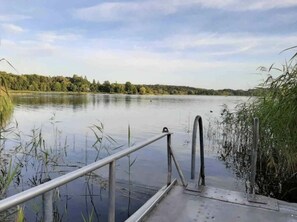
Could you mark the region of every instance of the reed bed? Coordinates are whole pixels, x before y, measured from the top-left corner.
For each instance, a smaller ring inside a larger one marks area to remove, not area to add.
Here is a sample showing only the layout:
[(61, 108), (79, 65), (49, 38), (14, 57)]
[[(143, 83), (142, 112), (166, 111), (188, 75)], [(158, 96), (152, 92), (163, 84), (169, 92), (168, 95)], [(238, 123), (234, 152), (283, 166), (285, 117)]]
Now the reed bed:
[(260, 70), (268, 73), (268, 79), (259, 87), (262, 92), (261, 96), (251, 99), (247, 102), (238, 105), (235, 110), (231, 111), (226, 107), (223, 109), (220, 123), (222, 147), (221, 158), (225, 160), (234, 167), (236, 173), (247, 180), (247, 190), (249, 186), (248, 180), (250, 172), (250, 159), (252, 140), (252, 122), (254, 117), (260, 118), (260, 140), (258, 154), (256, 182), (257, 186), (257, 193), (289, 201), (297, 202), (297, 65), (293, 57), (290, 62), (278, 68), (273, 65), (268, 68), (260, 67)]

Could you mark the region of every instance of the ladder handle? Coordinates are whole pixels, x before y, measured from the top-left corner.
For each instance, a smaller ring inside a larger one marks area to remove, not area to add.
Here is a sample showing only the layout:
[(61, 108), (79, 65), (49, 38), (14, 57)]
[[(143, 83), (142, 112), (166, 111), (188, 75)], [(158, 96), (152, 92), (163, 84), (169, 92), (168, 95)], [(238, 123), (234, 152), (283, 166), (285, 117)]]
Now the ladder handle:
[(198, 184), (200, 180), (201, 177), (201, 185), (205, 185), (205, 176), (204, 167), (205, 169), (204, 162), (204, 151), (203, 132), (203, 127), (202, 120), (201, 116), (197, 115), (194, 121), (192, 139), (192, 147), (191, 166), (191, 179), (195, 179), (195, 167), (196, 151), (196, 147), (197, 129), (197, 124), (199, 124), (199, 130), (200, 148), (200, 175), (198, 179)]

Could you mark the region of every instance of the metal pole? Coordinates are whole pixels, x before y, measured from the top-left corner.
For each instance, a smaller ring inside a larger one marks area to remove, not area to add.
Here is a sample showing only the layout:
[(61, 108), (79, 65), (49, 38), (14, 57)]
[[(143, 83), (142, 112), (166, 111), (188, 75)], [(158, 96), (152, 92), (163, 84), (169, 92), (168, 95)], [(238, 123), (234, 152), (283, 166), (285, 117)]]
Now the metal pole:
[(250, 182), (251, 180), (250, 194), (255, 194), (255, 180), (256, 176), (257, 158), (258, 145), (259, 135), (259, 119), (256, 117), (255, 116), (253, 123), (253, 140), (252, 149), (251, 166), (251, 175)]
[(202, 119), (199, 115), (199, 129), (200, 145), (200, 176), (202, 179), (201, 185), (205, 185), (205, 175), (204, 168), (205, 170), (204, 161), (204, 150), (203, 133), (203, 128)]
[(171, 183), (172, 171), (172, 164), (171, 153), (170, 149), (171, 145), (171, 134), (168, 134), (167, 137), (167, 158), (168, 168), (167, 181), (167, 185), (168, 187)]
[(115, 220), (115, 168), (116, 164), (115, 160), (109, 163), (109, 208), (108, 221), (110, 222), (114, 222)]
[(192, 145), (191, 162), (191, 179), (195, 179), (195, 167), (196, 151), (196, 139), (197, 135), (196, 137), (197, 131), (197, 122), (198, 122), (197, 120), (198, 116), (197, 116), (194, 121), (193, 131), (192, 136)]
[(191, 179), (195, 179), (195, 167), (196, 151), (196, 147), (197, 129), (197, 124), (199, 124), (199, 130), (200, 148), (200, 175), (198, 179), (198, 186), (201, 178), (202, 179), (201, 184), (201, 185), (205, 185), (205, 173), (204, 168), (205, 170), (204, 161), (204, 151), (203, 132), (203, 125), (201, 116), (197, 115), (194, 121), (193, 131), (192, 138), (192, 147), (191, 166)]
[(46, 222), (53, 222), (53, 191), (48, 191), (42, 195), (43, 207), (43, 221)]
[(177, 169), (179, 175), (181, 179), (183, 186), (186, 187), (188, 185), (185, 179), (180, 166), (175, 157), (175, 155), (172, 148), (171, 147), (170, 145), (170, 149), (171, 155)]
[[(50, 190), (42, 195), (42, 199), (43, 213), (43, 221), (46, 222), (53, 222), (53, 190)], [(46, 178), (46, 179), (41, 182), (44, 183), (50, 181), (50, 178)]]

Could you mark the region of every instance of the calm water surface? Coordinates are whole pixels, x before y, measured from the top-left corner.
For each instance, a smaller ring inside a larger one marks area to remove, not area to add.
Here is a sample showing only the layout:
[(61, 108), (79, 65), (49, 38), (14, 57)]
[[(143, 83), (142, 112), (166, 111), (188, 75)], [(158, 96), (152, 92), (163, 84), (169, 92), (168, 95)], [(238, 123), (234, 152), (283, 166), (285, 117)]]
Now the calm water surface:
[[(44, 167), (44, 159), (40, 158), (37, 162), (31, 158), (25, 160), (28, 166), (23, 168), (20, 185), (10, 188), (9, 194), (21, 191), (33, 186), (44, 177), (45, 171), (53, 178), (97, 160), (127, 147), (128, 135), (128, 126), (130, 126), (132, 145), (161, 132), (163, 127), (167, 127), (173, 134), (172, 143), (186, 178), (189, 178), (192, 124), (196, 115), (202, 115), (206, 135), (213, 126), (209, 123), (210, 119), (219, 117), (224, 104), (233, 107), (240, 102), (248, 99), (244, 97), (201, 96), (153, 96), (119, 95), (86, 94), (80, 95), (56, 94), (27, 94), (13, 96), (15, 107), (12, 126), (16, 125), (24, 140), (29, 141), (38, 132), (42, 135), (43, 149), (47, 150), (53, 158), (48, 167)], [(129, 170), (127, 157), (117, 162), (117, 221), (122, 221), (133, 212), (162, 186), (166, 184), (166, 148), (165, 139), (156, 143), (131, 155), (130, 162), (135, 162), (130, 168), (130, 176), (132, 184), (129, 189)], [(55, 217), (64, 221), (82, 221), (82, 215), (87, 216), (93, 214), (95, 221), (107, 221), (108, 169), (103, 168), (86, 177), (77, 180), (61, 187), (55, 201)], [(231, 170), (227, 168), (217, 157), (217, 151), (205, 135), (206, 152), (206, 184), (237, 190), (243, 190), (242, 183), (236, 179)], [(36, 199), (25, 204), (26, 217), (31, 221), (41, 219), (41, 209), (37, 206), (41, 199)], [(103, 141), (94, 145), (96, 138), (94, 132), (101, 137), (103, 131)], [(7, 147), (14, 146), (15, 140), (7, 141)], [(103, 127), (102, 133), (93, 125)]]

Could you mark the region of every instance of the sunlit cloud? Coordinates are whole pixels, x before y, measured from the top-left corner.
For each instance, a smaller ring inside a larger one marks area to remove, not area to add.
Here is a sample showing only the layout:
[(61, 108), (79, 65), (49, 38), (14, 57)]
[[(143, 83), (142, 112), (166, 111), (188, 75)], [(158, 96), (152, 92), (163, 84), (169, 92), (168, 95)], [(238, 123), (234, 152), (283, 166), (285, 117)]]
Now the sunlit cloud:
[[(129, 81), (140, 84), (162, 84), (185, 85), (207, 88), (249, 88), (256, 84), (255, 78), (248, 77), (249, 81), (238, 82), (235, 87), (234, 81), (241, 78), (247, 79), (248, 73), (255, 72), (257, 65), (255, 63), (224, 61), (217, 61), (213, 60), (205, 61), (192, 58), (174, 57), (167, 53), (155, 51), (149, 52), (145, 50), (109, 49), (99, 48), (91, 44), (87, 46), (75, 47), (55, 46), (55, 44), (30, 41), (13, 42), (8, 40), (4, 40), (2, 50), (9, 51), (19, 52), (11, 57), (15, 64), (21, 72), (32, 73), (41, 72), (48, 75), (54, 75), (61, 72), (65, 75), (70, 75), (74, 74), (87, 75), (89, 79), (104, 80), (108, 80), (112, 82), (124, 82)], [(218, 73), (222, 76), (226, 75), (226, 79), (233, 75), (232, 79), (227, 83), (223, 81), (215, 83)], [(13, 57), (18, 55), (22, 57), (21, 61)], [(240, 72), (241, 69), (246, 69), (246, 72)], [(51, 68), (46, 71), (46, 67)]]
[(246, 1), (236, 0), (238, 1), (234, 1), (234, 4), (230, 4), (229, 6), (234, 8), (229, 8), (227, 9), (234, 10), (268, 10), (278, 8), (285, 8), (297, 6), (297, 2), (294, 0), (280, 0), (282, 1), (276, 0), (269, 0), (271, 1), (263, 0), (250, 0)]
[(177, 9), (175, 5), (167, 4), (161, 4), (156, 1), (144, 1), (139, 3), (137, 2), (107, 2), (99, 4), (89, 7), (79, 9), (74, 12), (75, 16), (81, 19), (89, 21), (117, 21), (132, 20), (136, 20), (140, 17), (144, 18), (147, 17), (152, 17), (157, 16), (160, 14), (170, 14), (175, 13)]
[[(197, 87), (214, 88), (221, 88), (225, 87), (234, 88), (249, 88), (257, 84), (257, 79), (252, 75), (256, 70), (258, 64), (251, 62), (215, 61), (216, 60), (200, 61), (196, 59), (178, 57), (174, 58), (168, 55), (163, 53), (142, 51), (100, 50), (85, 49), (84, 54), (75, 53), (77, 62), (83, 67), (85, 71), (92, 73), (95, 79), (107, 80), (120, 82), (124, 82), (130, 80), (135, 83), (142, 84), (169, 84), (188, 85)], [(220, 79), (220, 76), (225, 76), (225, 81), (221, 81), (216, 82), (216, 78)], [(238, 82), (235, 86), (235, 81), (242, 78), (247, 80), (244, 82)], [(227, 79), (230, 82), (226, 83)]]
[(255, 54), (264, 53), (279, 52), (288, 47), (296, 44), (297, 40), (297, 34), (287, 35), (269, 35), (253, 36), (249, 34), (233, 34), (204, 33), (197, 35), (175, 35), (155, 43), (156, 47), (165, 48), (182, 51), (185, 50), (193, 50), (203, 48), (204, 50), (200, 53), (207, 53), (208, 55), (211, 50), (215, 54), (221, 55), (228, 54), (248, 53)]
[(221, 9), (233, 11), (259, 10), (268, 10), (276, 8), (285, 8), (297, 6), (297, 2), (294, 0), (281, 0), (283, 1), (275, 0), (244, 0), (246, 1), (238, 0), (227, 0), (223, 1), (219, 0), (211, 0), (207, 1), (201, 0), (175, 0), (175, 4), (179, 6), (199, 6), (204, 8), (208, 8)]
[(54, 32), (42, 32), (37, 35), (39, 40), (42, 42), (47, 42), (52, 43), (58, 41), (71, 41), (78, 40), (81, 36), (79, 35), (70, 33), (58, 34)]
[(174, 14), (180, 11), (195, 8), (203, 8), (220, 9), (232, 11), (266, 10), (277, 8), (284, 8), (297, 6), (297, 1), (293, 0), (273, 0), (269, 1), (265, 0), (248, 0), (244, 1), (240, 0), (228, 0), (224, 1), (220, 0), (211, 0), (207, 1), (203, 0), (177, 0), (173, 1), (169, 0), (158, 1), (154, 0), (144, 1), (136, 2), (132, 1), (110, 2), (105, 2), (89, 7), (81, 8), (74, 11), (74, 16), (83, 20), (90, 21), (104, 22), (105, 21), (136, 21), (139, 19), (157, 17), (161, 15), (167, 15)]
[(22, 20), (28, 19), (32, 18), (30, 16), (18, 14), (1, 14), (0, 17), (0, 22), (10, 22)]
[[(1, 39), (1, 50), (3, 54), (3, 50), (8, 55), (12, 54), (13, 56), (17, 55), (29, 58), (42, 57), (49, 57), (58, 54), (57, 51), (58, 47), (52, 44), (44, 42), (30, 40), (14, 41), (5, 39)], [(30, 66), (29, 63), (28, 66)], [(12, 52), (14, 53), (9, 53)]]
[(13, 24), (4, 23), (6, 24), (1, 24), (0, 26), (2, 30), (6, 33), (13, 34), (17, 34), (21, 33), (25, 31), (26, 30), (21, 27)]

